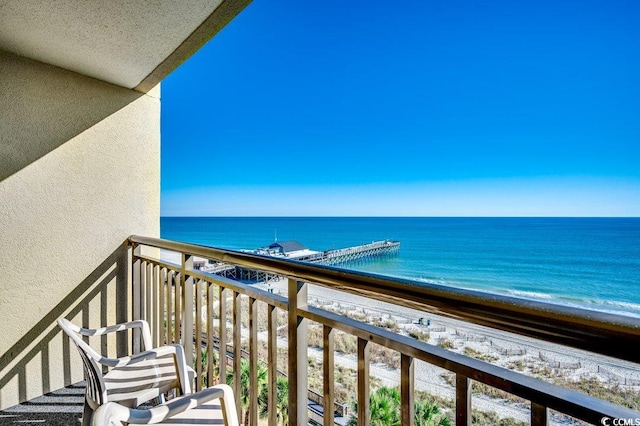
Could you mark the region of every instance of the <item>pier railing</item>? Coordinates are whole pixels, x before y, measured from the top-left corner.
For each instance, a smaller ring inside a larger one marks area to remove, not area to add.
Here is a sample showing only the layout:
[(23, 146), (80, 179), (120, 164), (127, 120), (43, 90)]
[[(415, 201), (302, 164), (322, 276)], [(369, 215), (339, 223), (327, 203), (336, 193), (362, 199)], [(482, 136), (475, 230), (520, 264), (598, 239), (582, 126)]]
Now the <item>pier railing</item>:
[(340, 249), (328, 250), (324, 252), (322, 257), (318, 261), (319, 263), (329, 265), (336, 265), (346, 263), (353, 260), (376, 256), (383, 254), (390, 254), (397, 253), (400, 247), (400, 241), (395, 241), (385, 240), (383, 241), (375, 241), (371, 243), (358, 246)]
[[(218, 377), (225, 379), (229, 361), (234, 373), (240, 373), (244, 335), (248, 337), (249, 383), (250, 424), (256, 425), (258, 418), (258, 364), (260, 358), (266, 358), (268, 373), (268, 413), (270, 426), (277, 424), (276, 387), (278, 353), (278, 312), (286, 315), (288, 328), (286, 341), (288, 384), (288, 415), (291, 426), (308, 424), (308, 322), (313, 321), (323, 326), (323, 402), (325, 406), (334, 407), (335, 335), (338, 330), (357, 337), (357, 417), (359, 425), (369, 425), (370, 361), (372, 343), (400, 352), (401, 424), (414, 425), (415, 365), (418, 359), (455, 373), (455, 420), (457, 425), (471, 425), (472, 383), (482, 383), (529, 401), (531, 425), (547, 425), (550, 420), (550, 409), (592, 424), (600, 424), (603, 418), (640, 419), (639, 412), (500, 367), (308, 304), (308, 289), (310, 284), (461, 320), (630, 361), (640, 364), (640, 322), (633, 318), (404, 280), (287, 260), (144, 237), (131, 236), (133, 285), (132, 316), (150, 321), (154, 342), (182, 342), (191, 363), (198, 345), (207, 349), (206, 362), (195, 362), (198, 377), (205, 377), (204, 383), (214, 383)], [(193, 256), (279, 275), (287, 279), (287, 297), (265, 291), (250, 285), (193, 269)], [(266, 305), (266, 356), (260, 356), (258, 333), (258, 307)], [(164, 261), (157, 251), (148, 248), (179, 252), (180, 264)], [(218, 370), (214, 369), (214, 338), (221, 348), (231, 343), (233, 353), (219, 352)], [(322, 421), (326, 426), (335, 425), (334, 410), (324, 410)], [(236, 395), (241, 395), (240, 380), (234, 380), (233, 387)], [(249, 306), (243, 319), (242, 301)], [(193, 336), (207, 335), (204, 343)], [(203, 387), (202, 380), (197, 380), (197, 388)], [(241, 398), (237, 398), (239, 413)]]

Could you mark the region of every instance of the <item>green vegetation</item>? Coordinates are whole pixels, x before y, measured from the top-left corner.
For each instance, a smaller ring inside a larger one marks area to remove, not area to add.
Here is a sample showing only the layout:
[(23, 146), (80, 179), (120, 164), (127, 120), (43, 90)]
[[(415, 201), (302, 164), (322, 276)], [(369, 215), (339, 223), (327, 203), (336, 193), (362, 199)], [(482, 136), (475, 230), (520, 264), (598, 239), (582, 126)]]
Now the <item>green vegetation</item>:
[(438, 346), (445, 349), (454, 349), (456, 348), (454, 342), (449, 339), (444, 337), (440, 337), (437, 345)]
[(465, 346), (463, 350), (464, 355), (478, 359), (485, 362), (492, 363), (498, 361), (499, 357), (497, 356), (481, 352), (470, 347)]
[[(527, 426), (528, 422), (521, 422), (512, 418), (500, 418), (498, 414), (494, 412), (486, 412), (475, 409), (472, 409), (472, 426)], [(425, 391), (416, 391), (415, 396), (416, 400), (426, 401), (432, 405), (436, 405), (440, 407), (449, 414), (452, 425), (454, 423), (451, 417), (455, 411), (455, 400), (435, 396)]]
[[(200, 376), (202, 387), (205, 388), (213, 384), (209, 384), (208, 381), (207, 366), (208, 368), (208, 351), (206, 348), (202, 348), (200, 353), (201, 371), (201, 376)], [(213, 377), (217, 377), (219, 374), (218, 363), (217, 356), (215, 352), (212, 353), (213, 365)]]
[(583, 377), (576, 381), (569, 381), (563, 380), (561, 385), (597, 398), (638, 411), (640, 408), (640, 393), (638, 390), (626, 389), (618, 385), (614, 385), (604, 384), (594, 377)]
[(521, 372), (524, 371), (525, 367), (525, 363), (521, 359), (517, 359), (517, 360), (512, 361), (511, 360), (507, 366), (508, 369)]
[[(240, 387), (240, 394), (235, 397), (239, 399), (242, 407), (245, 412), (244, 417), (244, 424), (249, 426), (250, 406), (250, 367), (248, 359), (242, 359), (241, 362)], [(268, 394), (268, 373), (267, 366), (259, 361), (258, 365), (257, 374), (258, 400), (260, 402), (269, 399), (263, 395)], [(226, 379), (227, 384), (232, 385), (234, 380), (234, 371), (228, 371)], [(261, 407), (258, 408), (262, 411)]]
[[(288, 397), (288, 380), (284, 377), (278, 377), (276, 384), (276, 413), (277, 423), (285, 426), (289, 426)], [(268, 418), (268, 392), (264, 392), (259, 397), (260, 418)]]
[[(400, 409), (400, 393), (398, 388), (381, 387), (370, 394), (370, 426), (397, 426), (401, 425)], [(414, 405), (414, 420), (416, 426), (451, 426), (451, 420), (443, 413), (437, 405), (432, 404), (428, 401), (416, 401)], [(357, 418), (352, 416), (347, 423), (347, 426), (357, 426)], [(357, 406), (354, 402), (353, 412), (357, 414)]]
[[(473, 395), (483, 395), (495, 399), (500, 399), (515, 403), (526, 404), (527, 401), (517, 396), (501, 390), (482, 383), (473, 381), (471, 386)], [(455, 387), (455, 373), (446, 373), (441, 376), (447, 383), (453, 387)]]
[(528, 426), (529, 423), (516, 420), (512, 418), (500, 418), (497, 413), (493, 412), (486, 412), (475, 410), (473, 410), (472, 415), (472, 425), (477, 426)]
[(408, 331), (409, 336), (410, 336), (418, 340), (426, 342), (429, 340), (430, 336), (429, 332), (420, 330), (412, 329)]
[(400, 328), (395, 320), (390, 316), (389, 318), (385, 319), (381, 318), (383, 317), (378, 317), (374, 318), (373, 323), (375, 326), (387, 329), (396, 333), (400, 331)]
[[(341, 404), (345, 404), (352, 400), (353, 396), (357, 393), (357, 371), (353, 369), (336, 364), (334, 367), (334, 395), (335, 401)], [(310, 357), (308, 361), (309, 366), (308, 373), (308, 385), (309, 389), (322, 394), (323, 388), (323, 371), (322, 360), (317, 360)], [(376, 387), (380, 386), (380, 380), (376, 377), (370, 377), (371, 386)]]

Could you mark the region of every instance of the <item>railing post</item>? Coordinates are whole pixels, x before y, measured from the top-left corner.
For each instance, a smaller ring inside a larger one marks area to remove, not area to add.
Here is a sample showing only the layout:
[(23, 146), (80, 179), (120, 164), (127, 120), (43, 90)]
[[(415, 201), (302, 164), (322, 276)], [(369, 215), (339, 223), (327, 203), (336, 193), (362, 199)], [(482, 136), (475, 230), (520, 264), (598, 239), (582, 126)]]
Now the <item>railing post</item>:
[(456, 376), (456, 426), (471, 426), (472, 419), (471, 410), (471, 380), (467, 377), (458, 373)]
[[(132, 282), (130, 286), (130, 278), (133, 274), (133, 266), (134, 246), (130, 244), (127, 248), (120, 251), (117, 260), (116, 293), (116, 310), (115, 315), (116, 323), (123, 323), (129, 321), (129, 308), (131, 300)], [(127, 333), (116, 333), (116, 353), (117, 357), (122, 357), (130, 354), (129, 350), (128, 337)], [(71, 377), (66, 375), (63, 377)]]
[(358, 358), (357, 363), (358, 367), (357, 390), (357, 397), (358, 401), (357, 406), (357, 422), (358, 426), (369, 426), (370, 422), (370, 351), (371, 343), (367, 340), (358, 337)]
[(531, 415), (530, 424), (533, 426), (548, 426), (548, 408), (545, 406), (536, 403), (532, 401), (531, 404)]
[(404, 354), (401, 354), (401, 414), (402, 420), (401, 424), (404, 426), (413, 426), (415, 421), (414, 404), (414, 365), (415, 363), (414, 358)]
[(193, 322), (194, 308), (193, 304), (194, 300), (194, 281), (193, 277), (187, 275), (187, 272), (193, 269), (193, 256), (182, 253), (181, 272), (181, 285), (184, 291), (183, 306), (183, 318), (182, 337), (181, 341), (185, 351), (185, 358), (188, 366), (193, 366)]
[(324, 426), (334, 426), (334, 415), (335, 411), (334, 400), (334, 382), (335, 372), (334, 368), (335, 342), (334, 340), (335, 332), (333, 328), (325, 325), (323, 327), (323, 392), (323, 414)]
[(307, 379), (308, 369), (307, 349), (308, 344), (307, 327), (308, 320), (298, 315), (298, 309), (307, 307), (308, 284), (294, 279), (288, 279), (288, 364), (289, 386), (289, 423), (293, 425), (306, 425), (308, 421), (308, 383)]
[[(132, 320), (137, 320), (141, 319), (141, 260), (138, 258), (133, 260), (132, 265)], [(136, 327), (132, 332), (132, 351), (134, 354), (141, 352), (141, 344), (140, 346), (141, 339), (140, 330)], [(133, 252), (133, 257), (140, 255), (141, 246), (135, 246)]]
[(268, 380), (269, 384), (268, 397), (268, 414), (269, 412), (268, 421), (269, 426), (276, 426), (277, 422), (277, 367), (277, 312), (275, 306), (271, 305), (268, 305), (268, 349)]

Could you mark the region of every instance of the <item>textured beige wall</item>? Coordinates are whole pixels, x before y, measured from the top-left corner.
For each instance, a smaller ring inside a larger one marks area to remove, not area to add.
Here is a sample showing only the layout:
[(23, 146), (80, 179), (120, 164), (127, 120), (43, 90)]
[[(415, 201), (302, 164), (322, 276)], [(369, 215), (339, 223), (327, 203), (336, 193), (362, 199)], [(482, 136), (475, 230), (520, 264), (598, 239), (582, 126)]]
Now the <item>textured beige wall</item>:
[(130, 234), (159, 236), (159, 169), (160, 109), (159, 88), (145, 95), (0, 51), (0, 325), (0, 409), (10, 406), (82, 379), (79, 359), (55, 326), (55, 319), (65, 314), (92, 327), (116, 321), (116, 304), (126, 305), (127, 250), (123, 243)]

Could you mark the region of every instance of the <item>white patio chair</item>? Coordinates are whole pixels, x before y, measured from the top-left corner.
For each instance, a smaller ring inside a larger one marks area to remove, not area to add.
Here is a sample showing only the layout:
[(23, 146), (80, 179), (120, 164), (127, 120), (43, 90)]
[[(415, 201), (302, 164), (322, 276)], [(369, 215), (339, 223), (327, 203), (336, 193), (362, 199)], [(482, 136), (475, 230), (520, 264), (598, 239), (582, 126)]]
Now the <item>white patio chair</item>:
[[(117, 402), (128, 407), (135, 407), (156, 398), (162, 398), (165, 393), (174, 389), (182, 395), (191, 393), (191, 385), (193, 370), (186, 365), (183, 347), (176, 344), (152, 348), (151, 338), (148, 323), (142, 320), (138, 320), (97, 329), (82, 328), (61, 317), (57, 322), (61, 329), (69, 336), (76, 346), (83, 362), (86, 387), (82, 426), (90, 426), (94, 410), (108, 402)], [(101, 355), (83, 340), (83, 336), (98, 336), (139, 327), (145, 351), (133, 355), (120, 358), (109, 358)], [(109, 371), (104, 375), (99, 364), (109, 367)]]
[(239, 426), (233, 393), (228, 385), (221, 384), (208, 388), (196, 393), (180, 397), (158, 406), (146, 410), (128, 408), (120, 404), (113, 402), (106, 403), (97, 410), (94, 417), (94, 426), (121, 426), (125, 424), (159, 424), (175, 426), (188, 426), (196, 424), (203, 425), (220, 425), (223, 421), (225, 426)]

